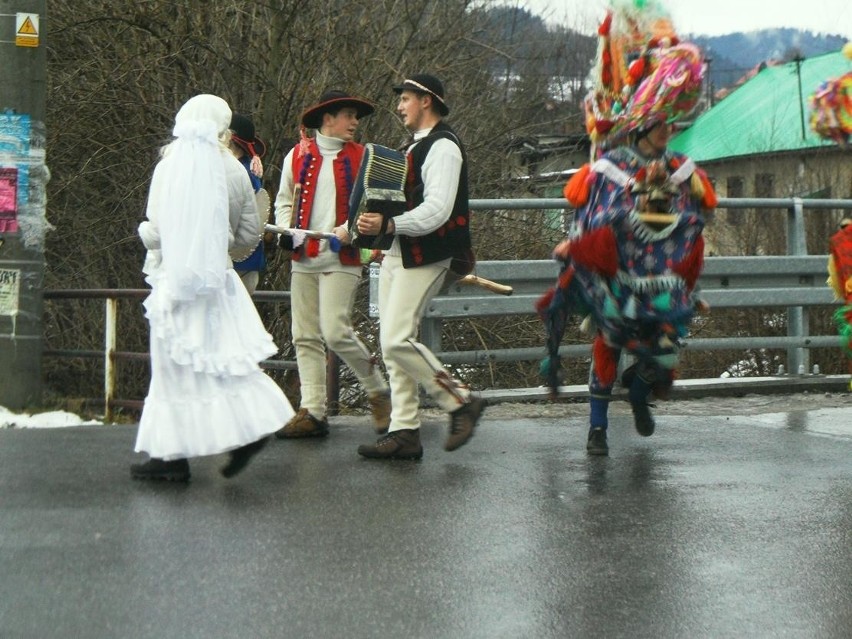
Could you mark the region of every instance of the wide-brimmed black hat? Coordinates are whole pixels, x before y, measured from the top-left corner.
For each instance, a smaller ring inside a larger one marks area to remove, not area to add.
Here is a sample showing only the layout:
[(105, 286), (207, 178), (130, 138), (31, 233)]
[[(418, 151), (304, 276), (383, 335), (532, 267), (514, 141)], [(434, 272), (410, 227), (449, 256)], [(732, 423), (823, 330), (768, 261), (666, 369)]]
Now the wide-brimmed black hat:
[(235, 113), (232, 117), (231, 122), (229, 127), (232, 132), (231, 140), (245, 152), (250, 157), (258, 156), (262, 158), (266, 152), (266, 146), (264, 142), (256, 136), (255, 127), (251, 119), (247, 116)]
[(306, 128), (319, 129), (322, 124), (322, 115), (327, 112), (336, 111), (348, 107), (354, 108), (359, 119), (374, 113), (374, 106), (366, 100), (339, 90), (331, 90), (322, 94), (318, 102), (304, 111), (301, 118), (302, 123)]
[(403, 80), (402, 84), (392, 87), (396, 93), (400, 93), (405, 90), (412, 91), (433, 96), (439, 111), (442, 116), (448, 115), (450, 110), (444, 99), (444, 87), (440, 80), (433, 76), (428, 74), (417, 74), (409, 76)]

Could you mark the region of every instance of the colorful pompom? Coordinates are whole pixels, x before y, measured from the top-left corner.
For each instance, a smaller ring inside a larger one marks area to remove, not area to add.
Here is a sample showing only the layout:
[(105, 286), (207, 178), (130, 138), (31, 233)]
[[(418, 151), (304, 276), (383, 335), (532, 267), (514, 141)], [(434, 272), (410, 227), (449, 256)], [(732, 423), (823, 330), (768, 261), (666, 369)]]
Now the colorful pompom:
[(609, 35), (611, 27), (613, 14), (609, 10), (604, 19), (601, 23), (598, 29), (598, 35), (604, 37)]
[(319, 256), (319, 241), (315, 238), (308, 238), (305, 243), (305, 251), (307, 256), (313, 258)]
[(640, 57), (631, 63), (628, 70), (628, 74), (632, 84), (637, 85), (644, 75), (645, 71), (645, 61), (644, 57)]
[(590, 186), (587, 179), (590, 175), (591, 167), (588, 163), (582, 166), (569, 180), (564, 187), (563, 193), (566, 199), (575, 207), (580, 207), (587, 203), (590, 191)]

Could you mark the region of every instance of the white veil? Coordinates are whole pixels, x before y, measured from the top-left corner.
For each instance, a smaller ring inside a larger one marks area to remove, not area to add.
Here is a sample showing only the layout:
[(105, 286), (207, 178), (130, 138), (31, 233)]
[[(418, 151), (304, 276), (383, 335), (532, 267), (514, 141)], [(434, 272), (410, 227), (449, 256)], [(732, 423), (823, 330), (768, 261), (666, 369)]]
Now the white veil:
[(173, 133), (175, 139), (166, 149), (152, 181), (150, 197), (157, 210), (161, 238), (162, 264), (170, 295), (173, 300), (192, 300), (197, 296), (221, 289), (225, 283), (225, 273), (229, 266), (228, 248), (229, 240), (229, 202), (220, 136), (230, 127), (231, 110), (224, 100), (214, 95), (204, 94), (193, 97), (184, 104), (176, 115)]

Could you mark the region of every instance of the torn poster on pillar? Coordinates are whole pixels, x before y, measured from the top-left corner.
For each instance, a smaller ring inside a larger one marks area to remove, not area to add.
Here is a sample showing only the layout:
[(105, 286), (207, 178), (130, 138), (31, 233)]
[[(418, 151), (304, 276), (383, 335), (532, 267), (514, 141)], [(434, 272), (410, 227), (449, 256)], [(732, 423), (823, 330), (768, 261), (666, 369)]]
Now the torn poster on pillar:
[[(29, 184), (31, 125), (30, 116), (25, 114), (2, 113), (0, 117), (0, 232), (15, 232), (19, 230), (19, 216), (29, 202)], [(9, 197), (13, 198), (10, 207)]]
[(0, 167), (0, 233), (12, 233), (18, 231), (17, 210), (18, 210), (17, 199), (17, 194), (18, 172), (17, 168)]
[(21, 276), (21, 271), (14, 269), (0, 269), (0, 316), (4, 315), (9, 316), (16, 316), (19, 310), (19, 295)]

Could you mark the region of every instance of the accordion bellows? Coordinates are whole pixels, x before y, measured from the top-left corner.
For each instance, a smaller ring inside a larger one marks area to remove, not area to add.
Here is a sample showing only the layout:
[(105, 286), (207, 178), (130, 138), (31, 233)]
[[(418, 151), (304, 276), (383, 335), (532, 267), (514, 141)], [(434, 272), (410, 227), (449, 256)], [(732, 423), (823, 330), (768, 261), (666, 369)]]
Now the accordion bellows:
[[(407, 156), (402, 152), (376, 144), (368, 143), (365, 147), (365, 151), (349, 202), (349, 231), (353, 247), (380, 250), (387, 250), (392, 244), (394, 235), (386, 232), (388, 220), (406, 211), (407, 205), (404, 190), (407, 174)], [(364, 212), (381, 213), (384, 219), (379, 235), (360, 235), (357, 230), (357, 218)]]

